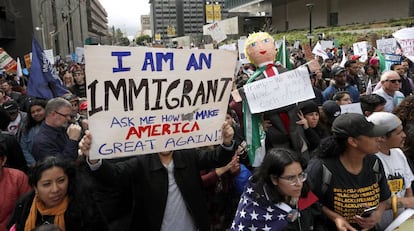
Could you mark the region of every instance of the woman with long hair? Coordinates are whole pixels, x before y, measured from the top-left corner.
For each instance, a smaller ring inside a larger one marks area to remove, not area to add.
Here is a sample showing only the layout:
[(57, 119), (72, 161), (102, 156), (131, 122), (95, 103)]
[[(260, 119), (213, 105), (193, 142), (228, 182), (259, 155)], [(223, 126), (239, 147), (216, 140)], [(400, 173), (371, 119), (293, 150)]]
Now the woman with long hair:
[(29, 103), (28, 111), (28, 115), (26, 118), (25, 124), (22, 130), (22, 133), (20, 141), (20, 145), (22, 149), (25, 158), (28, 165), (31, 166), (35, 163), (35, 160), (31, 153), (32, 149), (32, 144), (34, 136), (36, 135), (41, 124), (45, 117), (45, 109), (47, 102), (46, 100), (36, 99)]
[[(385, 135), (387, 131), (386, 127), (375, 125), (367, 120), (362, 114), (348, 113), (340, 116), (333, 121), (332, 128), (333, 135), (322, 140), (318, 150), (316, 150), (317, 157), (310, 161), (306, 171), (309, 176), (309, 180), (312, 184), (312, 190), (320, 199), (322, 206), (322, 210), (327, 217), (326, 226), (328, 230), (349, 230), (354, 231), (364, 229), (372, 229), (380, 220), (383, 213), (387, 206), (386, 202), (390, 197), (390, 192), (381, 162), (374, 154), (379, 151), (378, 137)], [(370, 215), (362, 213), (367, 209), (373, 211)]]
[(301, 158), (299, 154), (289, 149), (277, 148), (273, 148), (268, 151), (260, 167), (249, 180), (241, 197), (231, 230), (239, 230), (251, 228), (250, 230), (271, 228), (273, 230), (320, 230), (315, 223), (316, 219), (314, 219), (319, 213), (319, 209), (318, 198), (312, 193), (306, 183), (307, 175), (304, 171), (305, 165), (305, 160)]
[(73, 163), (58, 157), (50, 156), (38, 161), (29, 174), (29, 184), (33, 187), (33, 191), (20, 198), (17, 202), (13, 213), (9, 221), (8, 229), (15, 228), (16, 231), (30, 231), (38, 226), (45, 224), (57, 224), (61, 230), (85, 230), (94, 231), (107, 230), (106, 222), (98, 209), (90, 191), (87, 187), (88, 183), (84, 176), (79, 175), (80, 172), (76, 169)]

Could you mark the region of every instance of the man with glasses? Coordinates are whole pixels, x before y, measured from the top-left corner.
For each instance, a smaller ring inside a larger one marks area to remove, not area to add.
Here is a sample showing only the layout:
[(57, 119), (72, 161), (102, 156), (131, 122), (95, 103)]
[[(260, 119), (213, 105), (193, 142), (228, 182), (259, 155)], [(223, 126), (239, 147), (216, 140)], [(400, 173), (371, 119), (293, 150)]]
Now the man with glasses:
[(78, 142), (81, 137), (81, 128), (79, 125), (69, 124), (73, 117), (72, 110), (72, 106), (70, 102), (62, 98), (54, 98), (48, 102), (45, 109), (46, 117), (33, 141), (32, 154), (36, 161), (40, 160), (48, 156), (61, 156), (68, 159), (76, 160), (78, 154), (77, 152)]
[(399, 91), (401, 83), (401, 78), (399, 74), (395, 71), (385, 71), (381, 76), (381, 88), (372, 93), (377, 94), (385, 98), (386, 102), (385, 107), (384, 105), (384, 110), (388, 112), (392, 112), (395, 107), (404, 99), (404, 94)]
[(399, 91), (403, 93), (405, 97), (406, 97), (412, 94), (414, 89), (414, 85), (411, 79), (407, 76), (408, 66), (408, 62), (406, 61), (402, 61), (401, 64), (392, 64), (390, 68), (391, 70), (395, 70), (399, 75), (402, 81), (400, 87)]

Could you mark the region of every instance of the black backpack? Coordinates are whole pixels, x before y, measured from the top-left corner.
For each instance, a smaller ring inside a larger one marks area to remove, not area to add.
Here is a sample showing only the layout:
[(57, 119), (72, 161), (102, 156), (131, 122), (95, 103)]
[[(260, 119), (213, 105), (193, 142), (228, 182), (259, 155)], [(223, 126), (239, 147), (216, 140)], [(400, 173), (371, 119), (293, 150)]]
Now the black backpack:
[[(326, 192), (331, 182), (332, 174), (332, 173), (325, 164), (326, 163), (322, 163), (322, 189), (321, 187), (322, 196)], [(382, 177), (382, 173), (380, 172), (379, 165), (379, 161), (380, 160), (376, 159), (374, 164), (372, 167), (373, 172), (374, 172), (376, 177), (376, 181), (378, 182), (380, 181)]]

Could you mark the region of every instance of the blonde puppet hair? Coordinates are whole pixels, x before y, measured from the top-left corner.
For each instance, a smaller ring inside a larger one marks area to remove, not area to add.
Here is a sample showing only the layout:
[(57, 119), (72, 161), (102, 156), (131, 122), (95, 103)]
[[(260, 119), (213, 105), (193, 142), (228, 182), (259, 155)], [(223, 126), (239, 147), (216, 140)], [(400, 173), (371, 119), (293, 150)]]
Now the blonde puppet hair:
[(273, 37), (266, 32), (254, 32), (256, 33), (249, 34), (248, 38), (246, 39), (244, 48), (244, 52), (247, 58), (252, 64), (257, 65), (250, 57), (247, 51), (248, 48), (259, 39), (263, 39), (267, 38), (271, 40), (274, 45), (274, 41)]

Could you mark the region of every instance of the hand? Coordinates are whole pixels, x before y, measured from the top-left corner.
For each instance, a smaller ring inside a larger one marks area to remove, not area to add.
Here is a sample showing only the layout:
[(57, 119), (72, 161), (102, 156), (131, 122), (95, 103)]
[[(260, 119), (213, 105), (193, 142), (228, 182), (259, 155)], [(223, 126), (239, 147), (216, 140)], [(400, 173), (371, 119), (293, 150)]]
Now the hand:
[(368, 217), (362, 217), (358, 215), (355, 215), (354, 219), (357, 224), (363, 228), (365, 228), (362, 230), (369, 230), (375, 226), (375, 224), (379, 222), (381, 218), (381, 212), (377, 211), (375, 211)]
[(81, 128), (80, 126), (75, 124), (71, 124), (67, 129), (67, 131), (66, 131), (68, 136), (70, 140), (78, 141), (80, 138), (81, 132)]
[(233, 174), (237, 173), (237, 175), (239, 174), (240, 170), (239, 156), (238, 155), (234, 155), (231, 162), (228, 164), (230, 168), (230, 172)]
[(94, 164), (98, 162), (98, 160), (90, 160), (89, 158), (90, 152), (89, 152), (91, 147), (92, 141), (92, 137), (88, 129), (87, 131), (86, 129), (85, 134), (79, 143), (79, 149), (78, 151), (79, 155), (85, 155), (88, 159), (88, 161), (92, 164)]
[(270, 121), (271, 120), (262, 120), (262, 126), (264, 131), (267, 131), (269, 127), (272, 127), (272, 125)]
[(232, 126), (229, 123), (225, 122), (224, 122), (222, 126), (222, 130), (223, 144), (226, 146), (230, 146), (232, 143), (234, 134), (234, 130)]
[(226, 165), (222, 167), (218, 168), (215, 169), (216, 175), (220, 177), (221, 176), (228, 171), (233, 169), (237, 165), (239, 168), (239, 159), (237, 155), (235, 155), (230, 162)]
[(298, 125), (303, 125), (303, 127), (305, 130), (309, 128), (308, 122), (304, 117), (303, 113), (300, 110), (298, 114), (297, 114), (300, 120), (295, 123)]
[(84, 130), (88, 130), (89, 128), (89, 126), (88, 119), (83, 119), (81, 123), (81, 125)]
[(358, 231), (350, 225), (346, 220), (346, 219), (342, 217), (339, 217), (334, 220), (336, 226), (338, 230), (339, 231)]

